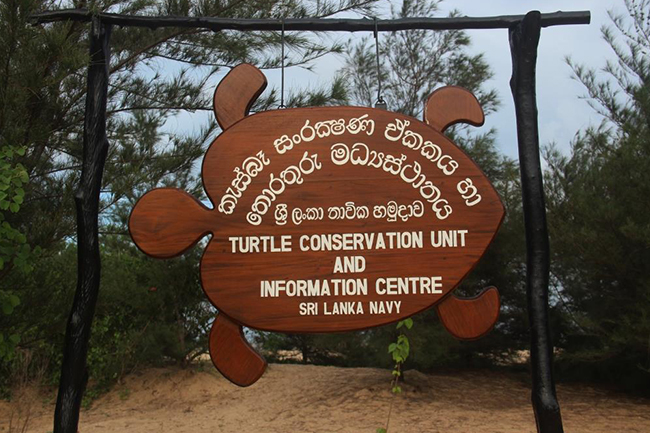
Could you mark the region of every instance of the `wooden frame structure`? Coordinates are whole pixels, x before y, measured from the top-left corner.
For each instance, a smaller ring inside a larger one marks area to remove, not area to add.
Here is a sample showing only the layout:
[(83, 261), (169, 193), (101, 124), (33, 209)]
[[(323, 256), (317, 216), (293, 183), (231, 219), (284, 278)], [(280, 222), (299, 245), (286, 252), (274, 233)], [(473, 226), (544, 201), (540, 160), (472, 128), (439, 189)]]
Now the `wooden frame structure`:
[(516, 113), (527, 248), (527, 296), (531, 332), (532, 400), (538, 432), (547, 433), (563, 432), (560, 408), (557, 401), (552, 371), (552, 352), (548, 316), (548, 291), (550, 256), (540, 158), (535, 84), (537, 49), (542, 27), (590, 23), (590, 13), (585, 11), (542, 14), (536, 10), (523, 15), (489, 17), (413, 18), (390, 20), (346, 19), (227, 19), (204, 17), (171, 17), (131, 16), (103, 13), (97, 14), (81, 9), (42, 12), (32, 16), (32, 23), (39, 24), (60, 21), (78, 21), (91, 22), (90, 47), (91, 60), (88, 71), (86, 108), (83, 141), (82, 173), (75, 197), (77, 213), (78, 271), (77, 289), (67, 325), (62, 370), (54, 420), (54, 433), (73, 433), (77, 431), (80, 405), (88, 377), (86, 364), (89, 336), (100, 284), (100, 262), (98, 232), (98, 205), (104, 165), (109, 146), (106, 134), (106, 109), (109, 74), (111, 29), (112, 25), (145, 27), (153, 29), (163, 27), (203, 28), (212, 30), (267, 31), (390, 31), (414, 29), (444, 30), (508, 28), (513, 65), (511, 84)]

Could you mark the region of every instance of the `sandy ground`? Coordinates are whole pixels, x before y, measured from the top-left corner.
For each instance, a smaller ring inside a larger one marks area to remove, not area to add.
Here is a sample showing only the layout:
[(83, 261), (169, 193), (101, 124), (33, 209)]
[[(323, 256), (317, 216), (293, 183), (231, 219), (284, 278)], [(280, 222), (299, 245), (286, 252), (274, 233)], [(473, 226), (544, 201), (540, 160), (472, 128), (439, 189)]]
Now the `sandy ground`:
[[(79, 432), (235, 432), (239, 433), (278, 432), (318, 432), (373, 433), (385, 424), (392, 395), (389, 390), (390, 371), (364, 368), (352, 369), (296, 365), (270, 365), (264, 376), (253, 386), (243, 389), (232, 385), (209, 366), (201, 370), (155, 369), (129, 376), (111, 392), (96, 400), (91, 409), (82, 411)], [(520, 376), (493, 372), (469, 372), (427, 375), (407, 370), (404, 392), (394, 397), (389, 433), (460, 432), (536, 432), (535, 424), (529, 401), (529, 390)], [(629, 397), (585, 386), (560, 385), (558, 391), (566, 432), (650, 432), (650, 400)], [(43, 433), (51, 431), (53, 406), (42, 398), (32, 396), (30, 405), (22, 404), (23, 416), (27, 407), (31, 412), (27, 431)], [(13, 412), (16, 421), (17, 403), (0, 402), (0, 432), (9, 432), (9, 420)]]

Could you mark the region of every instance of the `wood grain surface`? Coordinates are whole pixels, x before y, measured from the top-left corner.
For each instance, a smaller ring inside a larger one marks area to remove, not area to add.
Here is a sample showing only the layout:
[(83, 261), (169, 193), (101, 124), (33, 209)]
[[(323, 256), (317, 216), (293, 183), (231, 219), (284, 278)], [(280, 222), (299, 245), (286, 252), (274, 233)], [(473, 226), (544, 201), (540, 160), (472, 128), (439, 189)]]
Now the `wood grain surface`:
[(439, 131), (443, 132), (452, 125), (459, 123), (469, 124), (475, 126), (482, 126), (485, 120), (484, 113), (479, 102), (471, 92), (461, 87), (455, 86), (448, 86), (436, 90), (430, 95), (425, 104), (423, 117), (426, 123)]
[(210, 355), (214, 365), (224, 376), (236, 385), (244, 387), (249, 386), (257, 381), (265, 371), (267, 363), (245, 340), (241, 326), (231, 320), (223, 314), (218, 314), (213, 324), (210, 335), (209, 342)]
[[(134, 210), (129, 223), (137, 245), (149, 254), (165, 257), (174, 251), (182, 252), (204, 233), (213, 234), (201, 263), (202, 286), (213, 304), (239, 324), (258, 329), (287, 332), (324, 332), (360, 329), (392, 322), (424, 310), (442, 300), (477, 263), (494, 236), (505, 214), (500, 199), (480, 169), (457, 147), (435, 129), (415, 119), (387, 111), (363, 107), (326, 107), (267, 111), (247, 117), (227, 129), (210, 146), (202, 166), (204, 187), (212, 203), (210, 211), (199, 203), (177, 194), (151, 192), (144, 196)], [(332, 294), (300, 291), (296, 297), (279, 290), (262, 297), (264, 285), (319, 283), (328, 280)], [(333, 251), (315, 250), (313, 241), (346, 236), (365, 241), (353, 245), (353, 249)], [(360, 256), (366, 264), (363, 271), (336, 272), (336, 264)], [(427, 202), (424, 195), (414, 184), (423, 179), (438, 189), (436, 203)], [(398, 294), (398, 289), (387, 291), (387, 286), (401, 283), (415, 287), (416, 293)], [(393, 235), (394, 247), (381, 248), (367, 239), (381, 236), (386, 244)], [(397, 237), (404, 243), (422, 241), (418, 248), (398, 247)], [(276, 252), (284, 237), (290, 241), (290, 251)], [(351, 292), (334, 294), (334, 279)], [(305, 303), (317, 304), (319, 310), (303, 315)], [(356, 162), (338, 153), (336, 148), (352, 152)], [(323, 129), (322, 137), (310, 130), (319, 124)], [(422, 289), (426, 279), (435, 290)], [(359, 126), (360, 121), (373, 121), (364, 129)], [(448, 238), (452, 244), (432, 245)], [(423, 212), (411, 212), (421, 202)], [(440, 212), (447, 204), (453, 212)], [(267, 252), (261, 249), (266, 238)], [(418, 177), (417, 182), (405, 181)]]
[(472, 340), (477, 339), (487, 334), (494, 326), (498, 319), (500, 308), (500, 300), (498, 290), (494, 287), (488, 287), (475, 297), (467, 299), (459, 298), (454, 295), (449, 296), (436, 306), (438, 314), (444, 326), (454, 337), (464, 340)]
[(214, 112), (218, 123), (224, 130), (228, 128), (233, 124), (248, 115), (250, 108), (257, 98), (264, 90), (267, 86), (267, 81), (263, 73), (257, 68), (249, 64), (240, 64), (231, 70), (222, 80), (216, 88), (213, 100)]

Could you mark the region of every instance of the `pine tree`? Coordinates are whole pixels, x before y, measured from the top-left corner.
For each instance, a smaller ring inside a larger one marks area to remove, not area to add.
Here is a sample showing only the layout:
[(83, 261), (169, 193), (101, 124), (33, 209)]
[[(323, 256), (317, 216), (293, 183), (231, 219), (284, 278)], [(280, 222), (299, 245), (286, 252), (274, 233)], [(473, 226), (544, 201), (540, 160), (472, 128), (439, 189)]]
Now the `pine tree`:
[[(253, 63), (262, 68), (276, 68), (280, 65), (279, 50), (281, 42), (279, 32), (213, 32), (200, 29), (181, 29), (115, 28), (112, 34), (108, 118), (109, 155), (106, 166), (102, 196), (102, 222), (123, 221), (125, 212), (118, 212), (121, 203), (128, 203), (155, 185), (174, 185), (199, 193), (194, 165), (218, 130), (213, 118), (208, 124), (193, 119), (191, 129), (185, 122), (181, 131), (174, 130), (169, 123), (181, 113), (212, 112), (211, 97), (217, 75), (242, 62)], [(29, 177), (23, 211), (12, 222), (25, 228), (29, 242), (46, 248), (70, 237), (74, 232), (73, 193), (78, 174), (84, 113), (86, 67), (88, 60), (88, 25), (76, 22), (33, 27), (28, 24), (29, 14), (47, 9), (83, 6), (85, 2), (33, 0), (11, 0), (2, 3), (1, 32), (3, 66), (0, 70), (0, 141), (26, 148), (26, 155), (18, 161), (26, 167)], [(295, 1), (264, 0), (252, 1), (207, 1), (107, 0), (89, 3), (93, 11), (130, 14), (264, 18), (329, 16), (341, 11), (370, 11), (372, 2), (367, 0), (324, 1), (314, 4)], [(341, 52), (339, 44), (330, 45), (311, 35), (291, 31), (284, 38), (288, 53), (287, 65), (309, 67), (310, 61), (332, 52)], [(321, 104), (343, 98), (340, 83), (335, 81), (331, 89), (296, 92), (289, 98), (289, 104)], [(277, 91), (271, 90), (254, 109), (261, 109), (278, 104)]]
[(585, 86), (587, 103), (601, 116), (601, 123), (578, 133), (572, 144), (570, 156), (565, 156), (552, 147), (547, 151), (549, 212), (553, 257), (552, 271), (564, 309), (564, 330), (561, 342), (564, 352), (560, 364), (572, 375), (585, 378), (605, 380), (627, 387), (647, 390), (650, 380), (650, 223), (648, 206), (650, 190), (650, 25), (649, 17), (650, 2), (646, 0), (625, 0), (625, 14), (610, 13), (612, 25), (603, 27), (602, 33), (617, 58), (598, 70), (570, 62), (576, 79)]
[[(269, 0), (171, 0), (105, 0), (88, 2), (81, 0), (3, 0), (0, 4), (0, 166), (0, 190), (7, 181), (12, 187), (0, 201), (4, 227), (16, 232), (0, 229), (0, 260), (6, 261), (0, 273), (0, 306), (12, 315), (0, 314), (0, 327), (7, 336), (23, 336), (19, 347), (41, 353), (57, 362), (64, 327), (54, 328), (69, 311), (70, 294), (74, 292), (74, 270), (68, 260), (75, 256), (70, 251), (76, 224), (73, 197), (79, 181), (88, 61), (88, 23), (62, 22), (32, 27), (29, 17), (33, 13), (60, 8), (88, 7), (91, 11), (143, 15), (208, 16), (230, 18), (260, 18), (327, 17), (342, 11), (369, 13), (373, 6), (370, 0), (319, 1)], [(120, 243), (114, 236), (128, 237), (125, 223), (132, 205), (144, 192), (157, 186), (178, 186), (201, 197), (202, 190), (195, 166), (212, 139), (219, 131), (212, 115), (207, 123), (191, 114), (212, 111), (212, 95), (217, 77), (243, 61), (268, 69), (280, 66), (280, 32), (244, 32), (167, 28), (159, 29), (116, 27), (112, 31), (107, 133), (110, 147), (103, 180), (100, 209), (100, 241), (107, 247), (104, 275), (124, 270), (113, 258)], [(288, 31), (285, 38), (288, 66), (310, 67), (312, 61), (329, 53), (341, 52), (342, 47), (316, 35)], [(334, 103), (346, 99), (339, 79), (328, 88), (292, 91), (287, 105)], [(112, 290), (122, 293), (119, 284), (104, 284), (105, 293), (97, 311), (100, 321), (122, 308)], [(24, 276), (13, 270), (25, 260), (23, 245), (39, 246), (43, 250), (36, 263), (39, 272)], [(253, 109), (259, 111), (278, 104), (278, 90), (271, 89)], [(126, 335), (130, 325), (145, 322), (126, 320), (122, 323), (113, 320), (106, 333)], [(198, 297), (174, 297), (186, 305), (171, 305), (167, 308), (201, 308)], [(180, 259), (179, 270), (197, 273), (191, 262), (184, 266)], [(46, 308), (66, 303), (65, 312)], [(152, 280), (138, 275), (139, 284), (152, 284)], [(43, 306), (43, 300), (56, 296), (56, 302)], [(154, 272), (157, 267), (148, 262), (142, 266)], [(202, 296), (197, 284), (187, 288)], [(61, 287), (50, 287), (50, 276), (53, 282), (63, 282)], [(4, 182), (4, 167), (13, 174)], [(188, 260), (196, 264), (199, 256), (190, 254)], [(94, 343), (101, 353), (101, 336)]]

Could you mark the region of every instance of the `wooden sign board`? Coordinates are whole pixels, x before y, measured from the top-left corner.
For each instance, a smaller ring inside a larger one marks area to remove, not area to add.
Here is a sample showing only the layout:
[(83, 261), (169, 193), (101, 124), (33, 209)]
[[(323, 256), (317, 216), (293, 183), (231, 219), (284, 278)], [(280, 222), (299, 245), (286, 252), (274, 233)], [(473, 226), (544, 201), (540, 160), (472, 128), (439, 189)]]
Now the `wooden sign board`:
[(427, 104), (426, 123), (404, 115), (366, 107), (319, 107), (268, 111), (245, 117), (251, 104), (267, 84), (261, 72), (250, 65), (240, 65), (225, 78), (215, 93), (215, 112), (224, 132), (212, 143), (205, 156), (202, 169), (204, 187), (214, 207), (208, 208), (182, 190), (156, 189), (142, 197), (131, 214), (130, 229), (134, 241), (147, 254), (164, 259), (182, 253), (206, 235), (212, 235), (200, 264), (203, 290), (219, 312), (211, 337), (211, 354), (217, 368), (232, 381), (243, 386), (253, 383), (264, 370), (265, 363), (242, 338), (241, 326), (277, 332), (330, 332), (362, 329), (401, 320), (436, 304), (444, 325), (459, 338), (477, 338), (489, 331), (498, 317), (499, 303), (496, 288), (485, 291), (476, 299), (464, 300), (449, 295), (479, 260), (497, 232), (505, 211), (491, 183), (467, 155), (441, 133), (448, 125), (459, 122), (483, 124), (483, 113), (475, 98), (462, 88), (445, 88), (431, 95)]

